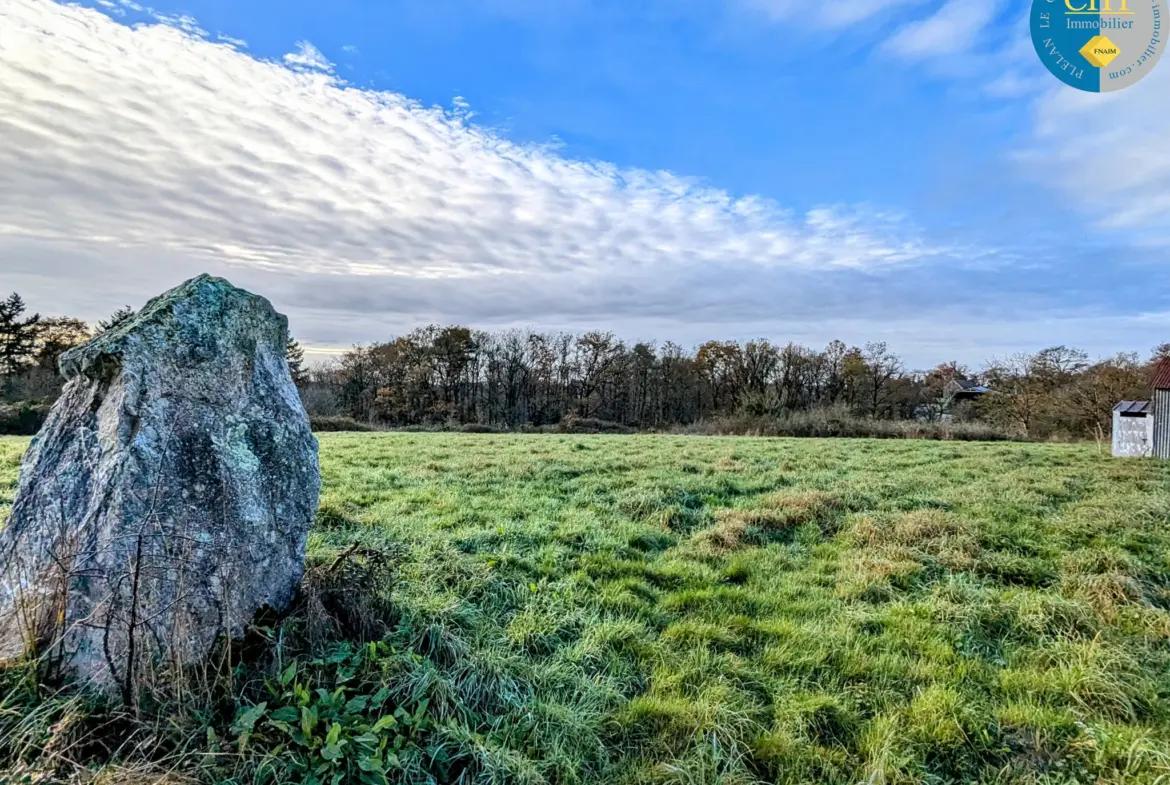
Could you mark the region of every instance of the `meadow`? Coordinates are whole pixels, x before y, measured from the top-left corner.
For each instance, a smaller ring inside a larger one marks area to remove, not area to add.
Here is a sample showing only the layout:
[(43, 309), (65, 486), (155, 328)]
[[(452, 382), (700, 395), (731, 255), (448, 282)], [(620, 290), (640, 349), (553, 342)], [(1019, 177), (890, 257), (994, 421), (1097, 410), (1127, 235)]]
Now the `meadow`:
[[(164, 699), (129, 718), (86, 700), (59, 695), (13, 668), (0, 683), (0, 775), (32, 782), (38, 767), (104, 772), (111, 782), (152, 773), (154, 782), (775, 783), (1170, 783), (1170, 464), (1109, 459), (1091, 445), (692, 437), (337, 433), (320, 435), (324, 487), (301, 602), (288, 619), (262, 620), (205, 701)], [(0, 439), (0, 516), (11, 499), (24, 439)], [(130, 743), (94, 742), (113, 723)]]

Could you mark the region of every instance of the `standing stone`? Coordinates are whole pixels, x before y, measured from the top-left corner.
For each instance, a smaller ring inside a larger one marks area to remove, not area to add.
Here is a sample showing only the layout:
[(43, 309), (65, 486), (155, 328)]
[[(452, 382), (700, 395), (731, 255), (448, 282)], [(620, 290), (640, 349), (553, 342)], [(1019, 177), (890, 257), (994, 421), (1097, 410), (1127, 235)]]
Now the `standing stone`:
[(34, 650), (49, 657), (68, 678), (131, 698), (138, 678), (205, 658), (218, 636), (239, 636), (259, 608), (286, 609), (301, 579), (308, 532), (315, 516), (320, 483), (316, 441), (285, 361), (287, 322), (265, 299), (203, 274), (149, 302), (136, 316), (62, 356), (65, 390), (25, 456), (10, 518), (0, 533), (0, 660)]

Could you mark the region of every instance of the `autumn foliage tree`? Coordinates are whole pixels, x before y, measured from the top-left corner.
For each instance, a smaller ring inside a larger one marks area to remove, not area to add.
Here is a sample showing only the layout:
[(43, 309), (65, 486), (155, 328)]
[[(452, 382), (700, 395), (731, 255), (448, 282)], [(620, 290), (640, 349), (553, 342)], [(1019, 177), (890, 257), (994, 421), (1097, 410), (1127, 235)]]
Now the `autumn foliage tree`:
[[(691, 351), (673, 342), (628, 344), (611, 331), (595, 330), (579, 334), (525, 330), (481, 331), (462, 326), (432, 325), (386, 341), (353, 347), (330, 363), (309, 367), (302, 345), (290, 337), (286, 350), (290, 373), (310, 413), (394, 426), (456, 426), (471, 424), (511, 428), (554, 425), (572, 419), (658, 430), (707, 422), (774, 420), (803, 412), (826, 411), (828, 417), (873, 420), (979, 419), (999, 429), (1030, 438), (1102, 438), (1109, 428), (1112, 405), (1122, 399), (1144, 399), (1152, 361), (1170, 356), (1170, 342), (1156, 347), (1149, 362), (1129, 353), (1092, 361), (1085, 352), (1064, 345), (1003, 357), (977, 372), (955, 361), (920, 372), (912, 371), (885, 342), (872, 341), (856, 347), (834, 340), (822, 349), (765, 340), (703, 342)], [(24, 301), (14, 293), (0, 302), (0, 395), (6, 401), (50, 402), (61, 389), (57, 366), (62, 353), (94, 333), (81, 319), (27, 315)], [(955, 404), (948, 395), (954, 382), (991, 388), (974, 403)], [(96, 325), (98, 331), (112, 329), (135, 314), (124, 306)]]

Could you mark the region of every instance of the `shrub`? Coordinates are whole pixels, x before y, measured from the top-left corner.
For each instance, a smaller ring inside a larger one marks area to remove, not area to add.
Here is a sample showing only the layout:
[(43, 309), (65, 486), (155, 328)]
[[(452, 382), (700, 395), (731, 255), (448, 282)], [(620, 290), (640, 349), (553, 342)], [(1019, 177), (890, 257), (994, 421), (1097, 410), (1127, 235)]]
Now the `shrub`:
[(619, 423), (593, 418), (580, 417), (571, 415), (562, 420), (557, 427), (557, 432), (576, 434), (629, 434), (634, 433), (635, 429)]
[(375, 426), (344, 416), (332, 416), (326, 417), (319, 416), (310, 418), (311, 427), (314, 432), (341, 432), (345, 431), (360, 432), (370, 432), (378, 430)]
[(689, 435), (740, 435), (766, 437), (800, 437), (823, 438), (836, 437), (946, 440), (963, 441), (994, 441), (1017, 440), (1017, 437), (983, 423), (973, 422), (929, 422), (909, 420), (876, 420), (857, 417), (838, 409), (815, 409), (807, 411), (790, 412), (777, 416), (761, 416), (744, 414), (722, 417), (688, 426), (672, 429), (674, 433)]
[(50, 410), (49, 404), (38, 402), (23, 401), (12, 404), (0, 404), (0, 435), (35, 435), (43, 424)]
[(480, 423), (465, 423), (457, 429), (463, 433), (486, 434), (496, 434), (504, 432), (499, 429), (492, 426)]

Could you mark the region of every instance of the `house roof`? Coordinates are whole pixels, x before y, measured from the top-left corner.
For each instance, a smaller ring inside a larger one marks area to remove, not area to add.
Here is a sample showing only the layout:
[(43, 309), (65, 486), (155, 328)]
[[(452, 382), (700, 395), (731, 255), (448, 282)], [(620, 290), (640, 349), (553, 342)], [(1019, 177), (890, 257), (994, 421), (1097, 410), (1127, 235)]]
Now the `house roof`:
[(956, 395), (969, 393), (978, 394), (989, 392), (989, 388), (972, 381), (959, 378), (954, 378), (944, 386), (944, 390), (949, 393)]
[(1155, 367), (1152, 385), (1154, 390), (1170, 389), (1170, 358), (1165, 358)]
[(1120, 412), (1122, 415), (1135, 416), (1147, 415), (1150, 411), (1151, 407), (1150, 401), (1120, 401), (1113, 409), (1114, 412)]

